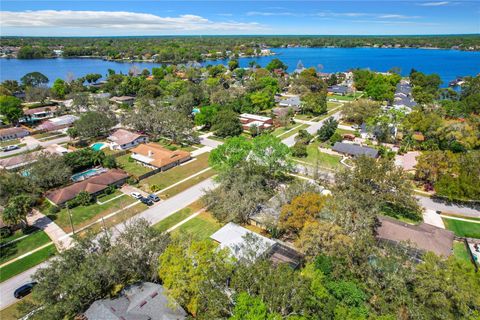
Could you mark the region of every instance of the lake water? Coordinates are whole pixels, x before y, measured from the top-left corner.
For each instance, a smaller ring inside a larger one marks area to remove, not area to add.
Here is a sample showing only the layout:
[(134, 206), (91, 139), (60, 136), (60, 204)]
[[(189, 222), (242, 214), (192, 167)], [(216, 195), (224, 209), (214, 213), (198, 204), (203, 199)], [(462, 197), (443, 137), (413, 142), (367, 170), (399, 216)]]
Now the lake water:
[[(449, 50), (410, 49), (343, 48), (280, 48), (271, 50), (277, 54), (273, 56), (239, 59), (240, 67), (247, 67), (252, 59), (263, 67), (274, 58), (278, 58), (288, 65), (288, 71), (293, 71), (300, 59), (305, 67), (319, 67), (324, 72), (332, 72), (345, 71), (352, 68), (368, 68), (375, 71), (387, 71), (393, 67), (400, 67), (402, 75), (408, 75), (412, 67), (427, 74), (434, 73), (439, 74), (445, 85), (458, 76), (477, 75), (480, 71), (480, 52), (472, 52)], [(129, 63), (106, 61), (99, 59), (81, 59), (77, 58), (67, 59), (58, 59), (36, 59), (32, 60), (0, 59), (0, 81), (11, 79), (19, 80), (24, 74), (35, 71), (45, 74), (52, 82), (57, 78), (65, 79), (69, 73), (77, 77), (90, 73), (98, 73), (105, 75), (110, 68), (118, 72), (127, 73), (131, 67), (135, 65), (141, 70), (145, 68), (150, 69), (161, 64), (142, 62)], [(226, 64), (227, 60), (205, 61), (203, 64)]]

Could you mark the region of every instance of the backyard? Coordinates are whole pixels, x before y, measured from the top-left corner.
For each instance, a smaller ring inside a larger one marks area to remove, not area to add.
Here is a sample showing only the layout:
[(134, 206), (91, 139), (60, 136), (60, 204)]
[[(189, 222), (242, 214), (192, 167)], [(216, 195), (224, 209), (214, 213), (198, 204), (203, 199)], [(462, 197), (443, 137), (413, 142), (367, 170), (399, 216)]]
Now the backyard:
[(464, 243), (463, 242), (455, 241), (454, 240), (453, 247), (454, 256), (460, 260), (470, 263), (470, 256), (468, 252)]
[(480, 240), (480, 223), (471, 222), (451, 219), (443, 218), (443, 220), (447, 229), (453, 231), (455, 235), (460, 237), (479, 238)]

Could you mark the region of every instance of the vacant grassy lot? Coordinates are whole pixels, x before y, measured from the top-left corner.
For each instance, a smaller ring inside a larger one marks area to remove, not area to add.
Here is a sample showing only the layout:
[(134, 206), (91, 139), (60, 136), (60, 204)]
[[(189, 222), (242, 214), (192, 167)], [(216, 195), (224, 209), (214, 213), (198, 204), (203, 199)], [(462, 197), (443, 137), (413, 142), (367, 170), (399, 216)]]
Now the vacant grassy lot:
[(177, 229), (173, 232), (187, 233), (197, 240), (202, 240), (207, 239), (215, 232), (223, 226), (213, 218), (210, 213), (206, 212), (202, 212), (201, 214), (183, 224)]
[(340, 168), (343, 166), (340, 162), (341, 158), (340, 156), (332, 155), (318, 151), (318, 143), (314, 142), (307, 146), (307, 152), (308, 154), (306, 158), (293, 158), (302, 162), (306, 162), (312, 165), (316, 165), (318, 160), (318, 166), (326, 168), (335, 170)]
[(447, 229), (453, 231), (456, 235), (461, 237), (480, 238), (480, 223), (476, 223), (470, 222), (451, 219), (445, 218), (443, 218), (443, 220)]
[(34, 253), (0, 268), (0, 283), (35, 266), (36, 265), (41, 263), (56, 254), (56, 249), (54, 244), (52, 244)]
[(26, 237), (12, 243), (5, 245), (0, 248), (0, 264), (2, 264), (17, 257), (22, 255), (43, 245), (51, 241), (47, 234), (43, 231), (39, 230), (35, 231)]
[(151, 187), (155, 185), (157, 190), (161, 190), (198, 172), (208, 167), (208, 159), (209, 153), (204, 153), (187, 163), (183, 165), (175, 167), (164, 172), (158, 173), (141, 181), (140, 182), (140, 188), (147, 192), (151, 192)]
[[(97, 204), (95, 203), (88, 206), (80, 206), (70, 209), (73, 223), (75, 228), (77, 229), (113, 212), (122, 209), (136, 201), (136, 200), (129, 196), (124, 196), (102, 205)], [(71, 226), (67, 210), (64, 208), (53, 217), (55, 221), (61, 228), (67, 232), (71, 232)]]
[(152, 171), (152, 169), (146, 167), (139, 164), (135, 161), (129, 161), (130, 155), (131, 154), (127, 154), (116, 158), (116, 160), (120, 167), (124, 170), (131, 175), (138, 177), (148, 172)]

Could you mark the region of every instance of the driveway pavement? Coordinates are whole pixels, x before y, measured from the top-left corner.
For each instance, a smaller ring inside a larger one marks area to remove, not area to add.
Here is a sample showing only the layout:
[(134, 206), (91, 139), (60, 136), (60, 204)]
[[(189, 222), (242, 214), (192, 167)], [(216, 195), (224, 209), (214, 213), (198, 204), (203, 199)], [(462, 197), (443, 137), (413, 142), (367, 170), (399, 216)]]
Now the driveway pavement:
[(62, 229), (54, 222), (51, 219), (40, 212), (38, 210), (34, 209), (31, 214), (27, 217), (29, 224), (33, 225), (42, 230), (46, 233), (56, 246), (58, 250), (62, 250), (70, 248), (72, 244), (72, 238)]

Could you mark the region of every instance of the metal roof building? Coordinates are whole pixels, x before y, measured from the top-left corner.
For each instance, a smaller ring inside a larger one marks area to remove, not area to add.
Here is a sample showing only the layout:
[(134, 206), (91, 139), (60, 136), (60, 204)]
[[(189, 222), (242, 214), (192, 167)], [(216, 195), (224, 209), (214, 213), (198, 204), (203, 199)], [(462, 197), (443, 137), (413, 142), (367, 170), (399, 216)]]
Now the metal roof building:
[(379, 154), (378, 155), (378, 150), (377, 150), (373, 148), (363, 146), (355, 144), (344, 143), (340, 142), (336, 142), (332, 148), (333, 151), (351, 156), (356, 157), (364, 155), (368, 157), (377, 158)]

